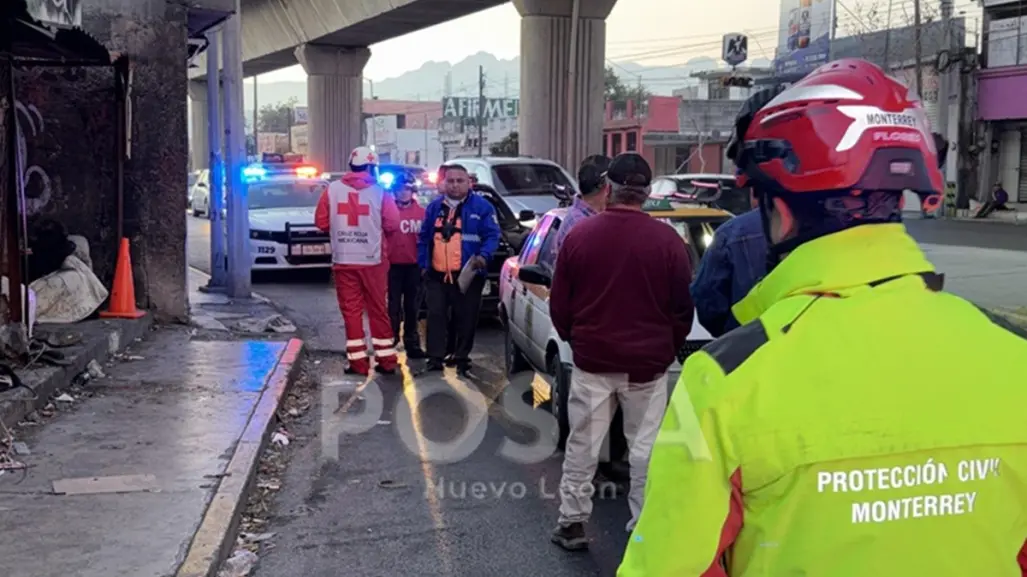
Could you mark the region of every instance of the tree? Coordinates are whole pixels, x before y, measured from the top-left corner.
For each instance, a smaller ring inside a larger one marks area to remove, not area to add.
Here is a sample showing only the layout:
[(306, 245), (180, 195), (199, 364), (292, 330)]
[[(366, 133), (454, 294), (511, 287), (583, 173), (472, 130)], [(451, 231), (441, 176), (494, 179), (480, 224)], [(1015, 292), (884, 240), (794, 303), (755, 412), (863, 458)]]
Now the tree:
[(268, 104), (261, 107), (258, 113), (258, 132), (265, 133), (288, 133), (293, 123), (292, 118), (293, 110), (297, 103), (297, 99), (294, 97), (284, 102), (279, 102), (275, 104)]
[(639, 103), (645, 103), (652, 94), (645, 87), (640, 84), (632, 87), (625, 85), (617, 74), (612, 66), (606, 66), (604, 77), (605, 100), (610, 101), (624, 101), (632, 99)]
[(519, 155), (519, 137), (517, 131), (513, 131), (502, 140), (499, 142), (490, 146), (490, 153), (494, 156), (500, 156), (515, 157)]

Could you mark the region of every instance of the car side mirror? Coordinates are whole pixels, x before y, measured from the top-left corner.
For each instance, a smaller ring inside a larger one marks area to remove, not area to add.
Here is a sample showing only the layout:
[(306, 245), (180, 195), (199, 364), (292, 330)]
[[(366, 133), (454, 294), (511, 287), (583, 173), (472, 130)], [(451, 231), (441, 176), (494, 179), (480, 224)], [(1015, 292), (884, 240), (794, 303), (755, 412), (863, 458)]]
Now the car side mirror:
[(208, 188), (208, 184), (202, 181), (201, 181), (197, 183), (196, 182), (196, 186), (203, 188)]
[(525, 222), (530, 221), (536, 219), (536, 214), (533, 210), (529, 210), (525, 209), (526, 210), (521, 210), (518, 214), (518, 220), (521, 222)]
[(526, 265), (519, 268), (518, 275), (518, 279), (525, 283), (539, 285), (549, 288), (552, 282), (552, 277), (547, 271), (538, 265)]

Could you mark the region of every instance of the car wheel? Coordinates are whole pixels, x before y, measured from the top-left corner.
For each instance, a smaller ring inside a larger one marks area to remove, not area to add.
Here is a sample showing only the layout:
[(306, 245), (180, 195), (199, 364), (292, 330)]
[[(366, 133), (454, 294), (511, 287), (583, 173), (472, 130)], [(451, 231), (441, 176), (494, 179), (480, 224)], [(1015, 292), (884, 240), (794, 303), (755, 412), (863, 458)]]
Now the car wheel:
[(530, 366), (523, 353), (514, 342), (512, 337), (512, 333), (508, 322), (505, 332), (505, 368), (508, 375), (512, 375), (527, 370)]
[(571, 366), (562, 362), (557, 353), (550, 362), (549, 372), (553, 379), (553, 387), (550, 404), (551, 410), (559, 425), (554, 433), (557, 449), (564, 452), (569, 432), (568, 406), (571, 371)]

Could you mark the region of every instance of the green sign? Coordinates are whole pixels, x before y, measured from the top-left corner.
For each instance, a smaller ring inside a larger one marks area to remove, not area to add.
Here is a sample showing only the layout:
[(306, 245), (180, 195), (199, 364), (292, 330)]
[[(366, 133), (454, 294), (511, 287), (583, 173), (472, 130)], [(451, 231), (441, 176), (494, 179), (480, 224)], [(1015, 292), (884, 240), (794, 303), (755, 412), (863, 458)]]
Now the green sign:
[(644, 211), (669, 211), (674, 208), (669, 199), (647, 199), (642, 207)]
[[(450, 118), (475, 119), (479, 117), (479, 111), (482, 100), (476, 97), (445, 97), (442, 99), (443, 117)], [(487, 98), (484, 101), (484, 110), (482, 114), (483, 119), (516, 118), (519, 114), (519, 99)]]

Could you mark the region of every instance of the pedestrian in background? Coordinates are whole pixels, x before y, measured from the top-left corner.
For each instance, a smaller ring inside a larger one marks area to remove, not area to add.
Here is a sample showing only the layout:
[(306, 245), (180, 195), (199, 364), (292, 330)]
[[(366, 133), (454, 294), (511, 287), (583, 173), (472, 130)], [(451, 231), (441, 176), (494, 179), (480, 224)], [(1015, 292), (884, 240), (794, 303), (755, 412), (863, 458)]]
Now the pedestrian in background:
[(578, 171), (578, 186), (580, 193), (574, 197), (572, 204), (560, 224), (555, 241), (552, 245), (553, 257), (548, 262), (556, 262), (556, 257), (568, 233), (580, 222), (605, 210), (609, 196), (609, 184), (606, 178), (606, 173), (609, 168), (611, 159), (604, 155), (592, 155), (583, 160)]
[(397, 343), (400, 342), (402, 328), (402, 341), (408, 359), (420, 359), (424, 357), (418, 327), (422, 279), (420, 269), (417, 262), (417, 242), (425, 212), (416, 199), (416, 183), (413, 177), (404, 174), (397, 183), (396, 192), (396, 203), (399, 215), (399, 230), (389, 237), (389, 257), (390, 261), (389, 280), (389, 311), (393, 333)]
[(551, 540), (567, 550), (586, 549), (588, 542), (583, 528), (592, 511), (591, 488), (598, 463), (598, 456), (618, 404), (622, 408), (629, 449), (630, 477), (629, 506), (632, 514), (627, 529), (632, 530), (642, 507), (649, 457), (667, 402), (667, 372), (691, 329), (694, 308), (688, 291), (692, 273), (689, 252), (676, 230), (641, 210), (649, 195), (652, 172), (642, 156), (628, 152), (613, 159), (605, 176), (610, 182), (610, 199), (605, 211), (578, 223), (564, 240), (556, 263), (550, 297), (550, 313), (555, 330), (571, 347), (574, 365), (569, 391), (568, 412), (570, 430), (566, 445), (560, 489), (561, 504), (558, 523)]
[(691, 286), (691, 295), (695, 303), (697, 316), (701, 325), (716, 339), (739, 325), (731, 310), (732, 306), (743, 299), (756, 284), (767, 273), (767, 243), (761, 216), (754, 197), (750, 196), (753, 210), (734, 217), (716, 229), (712, 245), (708, 248), (700, 261), (696, 277)]
[[(427, 336), (427, 371), (443, 371), (451, 318), (455, 327), (455, 345), (452, 360), (461, 376), (469, 376), (471, 356), (488, 264), (499, 245), (500, 230), (495, 210), (491, 203), (480, 196), (470, 192), (471, 182), (466, 168), (455, 163), (446, 167), (444, 193), (430, 203), (426, 209), (418, 241), (418, 262), (424, 274), (428, 309)], [(465, 293), (461, 290), (456, 281), (465, 266), (473, 266), (477, 272)]]

